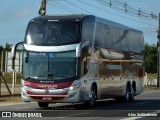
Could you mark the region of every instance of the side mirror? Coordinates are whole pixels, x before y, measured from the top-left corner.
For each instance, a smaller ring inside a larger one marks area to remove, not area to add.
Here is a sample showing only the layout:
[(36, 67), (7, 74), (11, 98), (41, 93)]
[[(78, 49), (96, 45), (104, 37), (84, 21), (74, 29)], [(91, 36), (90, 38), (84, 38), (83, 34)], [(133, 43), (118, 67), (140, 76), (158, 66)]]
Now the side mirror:
[(17, 48), (19, 45), (23, 45), (23, 42), (21, 42), (17, 43), (14, 47), (12, 47), (11, 51), (12, 55), (12, 59), (15, 60), (16, 56), (16, 52)]
[(17, 43), (14, 47), (13, 46), (11, 51), (12, 55), (12, 68), (14, 71), (15, 67), (15, 63), (16, 53), (17, 48), (19, 45), (23, 45), (23, 42), (21, 42)]
[(76, 49), (76, 56), (77, 58), (80, 57), (82, 49), (83, 48), (89, 45), (89, 41), (84, 41), (86, 42), (82, 42)]

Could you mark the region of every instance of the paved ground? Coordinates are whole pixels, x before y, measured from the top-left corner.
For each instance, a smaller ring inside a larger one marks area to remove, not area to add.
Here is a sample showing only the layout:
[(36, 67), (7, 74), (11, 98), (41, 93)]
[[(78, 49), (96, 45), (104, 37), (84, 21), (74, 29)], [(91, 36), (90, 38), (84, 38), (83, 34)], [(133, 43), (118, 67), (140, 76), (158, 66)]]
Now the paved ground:
[[(25, 113), (27, 112), (36, 113), (42, 116), (42, 117), (46, 117), (48, 118), (44, 118), (48, 120), (55, 118), (56, 119), (62, 119), (66, 120), (73, 119), (79, 120), (78, 119), (94, 120), (98, 119), (102, 120), (109, 119), (117, 120), (118, 119), (123, 120), (142, 119), (153, 120), (153, 117), (145, 117), (143, 116), (150, 115), (155, 115), (159, 116), (159, 117), (154, 117), (154, 119), (160, 119), (160, 96), (160, 90), (154, 90), (150, 91), (146, 91), (140, 95), (135, 97), (135, 102), (131, 103), (115, 103), (114, 99), (110, 99), (103, 101), (97, 102), (97, 103), (96, 107), (92, 109), (88, 109), (82, 104), (63, 104), (59, 103), (55, 104), (50, 104), (48, 108), (44, 109), (38, 107), (37, 103), (22, 103), (24, 102), (17, 103), (13, 103), (1, 104), (0, 107), (0, 111), (3, 112), (5, 111), (13, 113)], [(38, 120), (42, 119), (38, 118)]]

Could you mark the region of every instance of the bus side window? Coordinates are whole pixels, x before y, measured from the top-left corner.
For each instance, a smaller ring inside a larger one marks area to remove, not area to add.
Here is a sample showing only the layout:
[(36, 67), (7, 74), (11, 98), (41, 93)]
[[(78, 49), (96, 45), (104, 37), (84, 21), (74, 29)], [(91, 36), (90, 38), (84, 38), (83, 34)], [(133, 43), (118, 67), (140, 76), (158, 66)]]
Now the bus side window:
[(93, 39), (94, 26), (94, 22), (85, 22), (83, 23), (82, 32), (81, 41), (90, 41), (90, 46), (91, 46)]
[(104, 32), (104, 26), (103, 28), (104, 25), (100, 23), (97, 23), (96, 27), (95, 38), (94, 47), (97, 49), (101, 48), (105, 48), (105, 44), (103, 30)]

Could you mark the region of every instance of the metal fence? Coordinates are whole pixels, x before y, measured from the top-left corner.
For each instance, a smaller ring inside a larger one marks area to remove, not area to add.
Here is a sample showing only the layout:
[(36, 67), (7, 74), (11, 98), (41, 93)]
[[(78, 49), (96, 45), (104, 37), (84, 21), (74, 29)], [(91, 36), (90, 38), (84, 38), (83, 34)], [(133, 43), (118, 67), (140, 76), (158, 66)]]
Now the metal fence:
[(2, 49), (0, 49), (0, 96), (11, 95), (20, 94), (20, 81), (21, 77), (22, 63), (22, 53), (23, 52), (19, 51), (16, 53), (15, 66), (15, 70), (12, 69), (12, 60), (11, 51), (6, 50)]
[[(3, 66), (4, 70), (2, 71), (7, 72), (11, 72), (12, 70), (12, 56), (11, 51), (4, 51), (3, 53), (5, 58), (3, 58), (4, 62), (3, 61)], [(15, 69), (17, 72), (21, 72), (22, 62), (22, 52), (21, 51), (17, 51), (16, 55), (15, 64)]]

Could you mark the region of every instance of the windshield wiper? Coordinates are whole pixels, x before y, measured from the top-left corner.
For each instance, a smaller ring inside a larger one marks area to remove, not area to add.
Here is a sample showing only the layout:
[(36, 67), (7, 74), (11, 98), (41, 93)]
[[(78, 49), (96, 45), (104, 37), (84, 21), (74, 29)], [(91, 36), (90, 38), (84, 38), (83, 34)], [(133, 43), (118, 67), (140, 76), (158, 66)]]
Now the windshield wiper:
[(30, 76), (28, 76), (23, 78), (26, 80), (30, 79)]
[(71, 78), (71, 76), (68, 76), (58, 75), (53, 77), (60, 77), (67, 78)]

